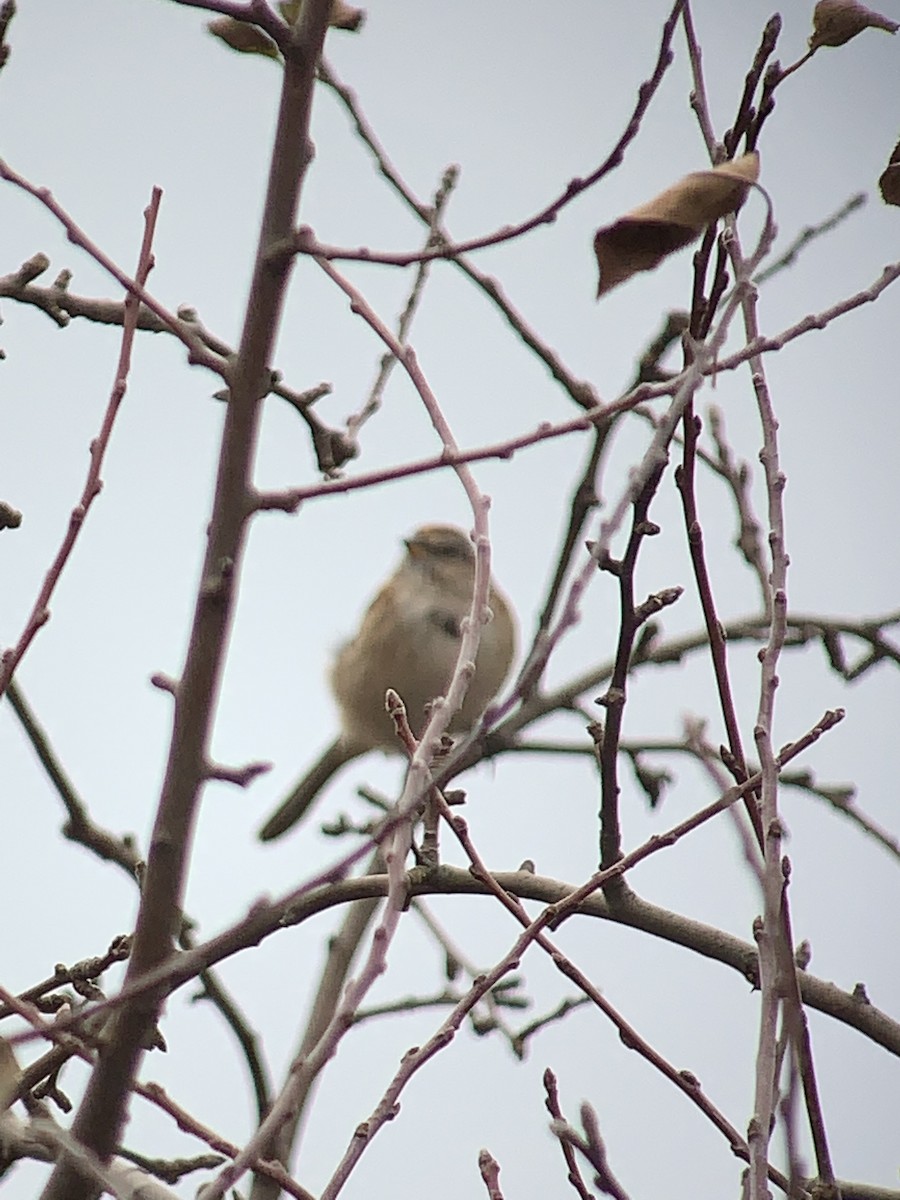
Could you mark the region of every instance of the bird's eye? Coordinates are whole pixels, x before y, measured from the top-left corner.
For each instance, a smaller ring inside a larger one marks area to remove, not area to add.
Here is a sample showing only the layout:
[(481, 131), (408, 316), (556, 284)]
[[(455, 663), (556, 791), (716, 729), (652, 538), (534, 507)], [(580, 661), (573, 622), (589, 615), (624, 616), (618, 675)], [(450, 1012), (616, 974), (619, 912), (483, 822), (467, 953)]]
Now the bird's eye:
[(431, 543), (431, 552), (438, 557), (449, 559), (456, 559), (467, 562), (471, 555), (469, 546), (465, 543), (453, 540), (437, 541)]

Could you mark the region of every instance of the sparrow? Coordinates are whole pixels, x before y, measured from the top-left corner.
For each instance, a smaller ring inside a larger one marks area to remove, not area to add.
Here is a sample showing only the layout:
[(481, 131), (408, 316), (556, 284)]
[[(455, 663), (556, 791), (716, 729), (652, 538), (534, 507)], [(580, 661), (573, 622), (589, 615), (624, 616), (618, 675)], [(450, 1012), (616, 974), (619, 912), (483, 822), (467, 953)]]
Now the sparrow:
[[(264, 842), (281, 836), (302, 818), (326, 783), (346, 764), (373, 749), (397, 753), (401, 749), (392, 721), (385, 709), (385, 692), (392, 687), (404, 701), (411, 730), (418, 738), (425, 727), (427, 706), (447, 691), (457, 659), (463, 622), (471, 606), (475, 573), (475, 551), (470, 537), (460, 529), (449, 525), (426, 525), (405, 540), (405, 555), (396, 570), (378, 591), (364, 615), (357, 633), (338, 651), (328, 679), (340, 714), (340, 732), (261, 828), (259, 835)], [(482, 631), (475, 667), (463, 704), (450, 723), (449, 732), (470, 730), (500, 689), (509, 672), (517, 642), (516, 618), (508, 601), (492, 580), (489, 596), (491, 618)]]

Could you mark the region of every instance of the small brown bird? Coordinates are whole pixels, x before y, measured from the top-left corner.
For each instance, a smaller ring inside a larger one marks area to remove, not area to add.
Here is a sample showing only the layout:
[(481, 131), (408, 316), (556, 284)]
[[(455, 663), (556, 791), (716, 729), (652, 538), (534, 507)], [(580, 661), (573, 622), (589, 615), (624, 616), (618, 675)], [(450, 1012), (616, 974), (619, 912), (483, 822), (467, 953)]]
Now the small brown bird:
[[(411, 729), (417, 737), (423, 730), (426, 705), (446, 692), (458, 655), (462, 621), (470, 609), (474, 584), (475, 554), (471, 539), (461, 530), (453, 526), (431, 525), (420, 528), (405, 543), (407, 552), (399, 566), (372, 601), (355, 636), (339, 650), (330, 674), (330, 684), (341, 715), (341, 732), (259, 831), (261, 840), (271, 840), (283, 834), (302, 818), (324, 785), (345, 764), (374, 748), (397, 753), (400, 747), (385, 705), (385, 692), (392, 687), (404, 701)], [(492, 582), (489, 600), (492, 618), (482, 631), (475, 669), (462, 706), (449, 726), (452, 733), (470, 729), (499, 690), (508, 673), (516, 649), (516, 621), (508, 601)]]

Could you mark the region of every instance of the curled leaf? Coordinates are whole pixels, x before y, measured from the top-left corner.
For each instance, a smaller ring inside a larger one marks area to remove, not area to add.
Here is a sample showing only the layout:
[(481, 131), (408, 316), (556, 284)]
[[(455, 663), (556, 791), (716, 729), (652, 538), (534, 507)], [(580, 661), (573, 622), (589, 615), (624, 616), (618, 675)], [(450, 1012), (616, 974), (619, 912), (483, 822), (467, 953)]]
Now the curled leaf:
[(900, 141), (898, 141), (891, 154), (888, 165), (879, 179), (879, 186), (884, 202), (889, 205), (900, 206)]
[(735, 210), (743, 203), (750, 185), (757, 180), (759, 172), (759, 156), (755, 151), (706, 171), (695, 172), (683, 178), (650, 201), (597, 231), (593, 244), (600, 274), (597, 296), (602, 296), (637, 272), (653, 269), (668, 255), (695, 240), (707, 226), (726, 214)]
[(17, 528), (21, 525), (22, 519), (22, 514), (5, 501), (0, 500), (0, 530)]
[(898, 23), (871, 10), (853, 0), (819, 0), (815, 8), (813, 18), (813, 32), (809, 40), (810, 51), (814, 51), (822, 46), (836, 47), (844, 44), (866, 28), (879, 28), (895, 34), (900, 27)]
[(234, 50), (241, 53), (256, 54), (276, 59), (280, 58), (279, 50), (273, 40), (258, 27), (250, 23), (229, 17), (221, 17), (207, 23), (208, 31)]

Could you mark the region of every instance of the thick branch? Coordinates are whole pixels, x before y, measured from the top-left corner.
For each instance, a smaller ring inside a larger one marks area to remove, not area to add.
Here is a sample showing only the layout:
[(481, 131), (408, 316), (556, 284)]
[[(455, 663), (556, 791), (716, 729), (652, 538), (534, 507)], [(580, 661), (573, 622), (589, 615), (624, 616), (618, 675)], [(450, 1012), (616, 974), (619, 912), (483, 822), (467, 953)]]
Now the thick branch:
[[(323, 43), (329, 8), (328, 0), (309, 0), (285, 62), (283, 86), (264, 215), (241, 343), (231, 382), (208, 545), (183, 675), (176, 689), (174, 727), (165, 779), (150, 848), (128, 979), (135, 979), (170, 956), (180, 917), (180, 907), (200, 791), (205, 773), (212, 719), (221, 676), (247, 522), (247, 501), (260, 412), (259, 385), (270, 359), (292, 260), (270, 262), (269, 248), (293, 228), (301, 185), (311, 155), (308, 133), (315, 68)], [(136, 996), (122, 1008), (101, 1053), (72, 1129), (76, 1138), (104, 1160), (112, 1154), (123, 1125), (128, 1091), (142, 1053), (141, 1047), (158, 1014), (164, 996), (153, 992)], [(65, 1161), (56, 1168), (45, 1190), (43, 1200), (88, 1200), (92, 1184)]]

